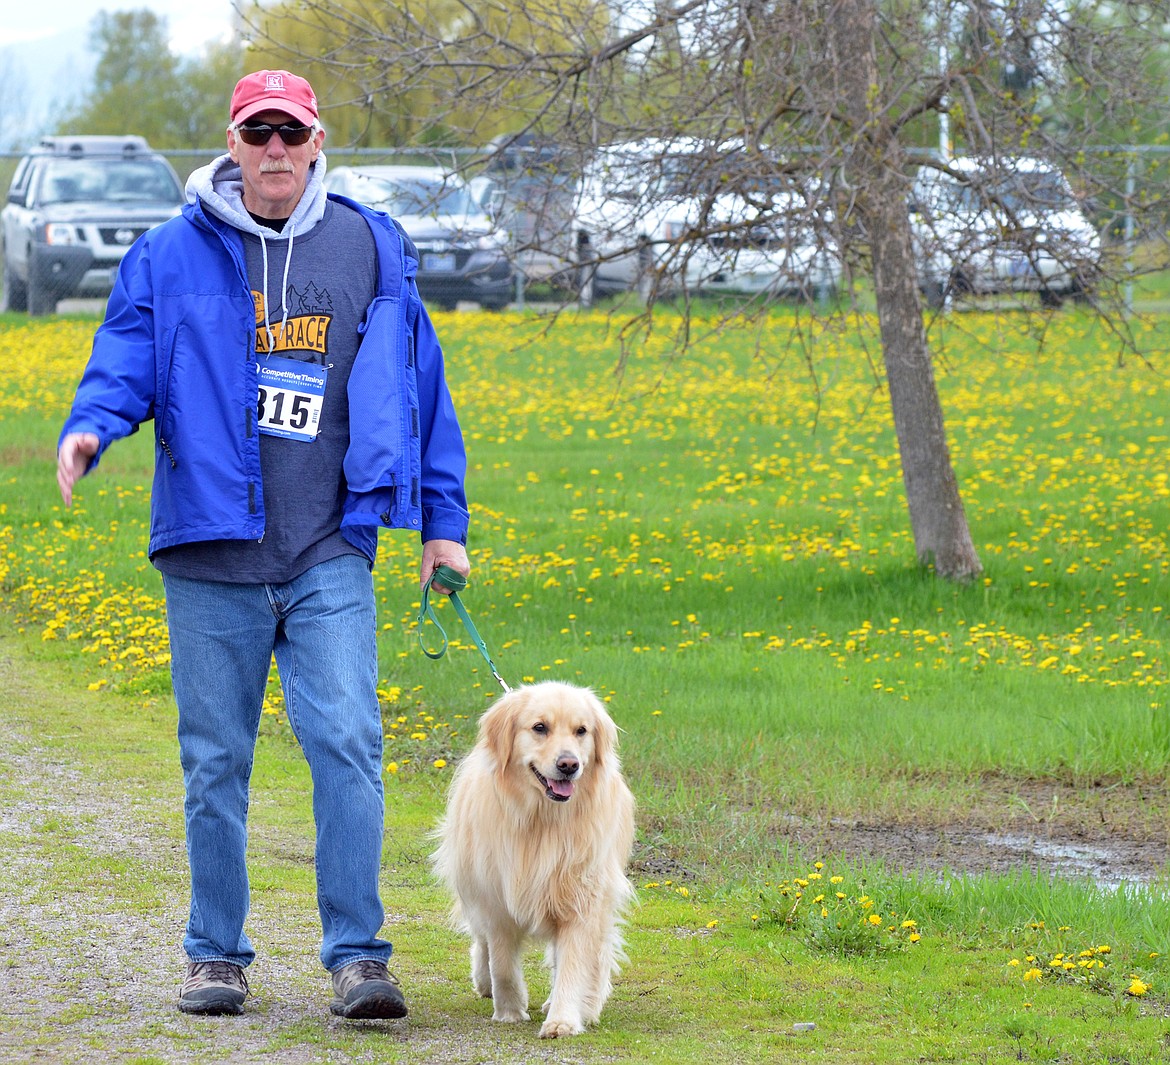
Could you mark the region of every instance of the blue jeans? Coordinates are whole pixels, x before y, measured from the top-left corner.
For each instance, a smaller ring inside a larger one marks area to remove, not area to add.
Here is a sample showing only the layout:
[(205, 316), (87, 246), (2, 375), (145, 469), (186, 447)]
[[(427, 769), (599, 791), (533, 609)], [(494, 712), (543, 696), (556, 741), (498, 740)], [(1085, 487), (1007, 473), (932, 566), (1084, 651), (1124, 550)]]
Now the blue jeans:
[(320, 959), (330, 972), (359, 959), (388, 960), (392, 944), (376, 937), (385, 917), (378, 889), (383, 834), (382, 725), (377, 695), (376, 618), (371, 572), (365, 558), (349, 554), (321, 563), (287, 584), (234, 584), (163, 575), (172, 658), (171, 673), (178, 710), (178, 735), (186, 794), (186, 834), (191, 876), (191, 907), (183, 948), (192, 961), (223, 960), (246, 966), (256, 957), (243, 925), (249, 909), (249, 886), (245, 860), (250, 778), (266, 682), (273, 653), (281, 676), (288, 720), (309, 764), (313, 781), (318, 905), (323, 929)]

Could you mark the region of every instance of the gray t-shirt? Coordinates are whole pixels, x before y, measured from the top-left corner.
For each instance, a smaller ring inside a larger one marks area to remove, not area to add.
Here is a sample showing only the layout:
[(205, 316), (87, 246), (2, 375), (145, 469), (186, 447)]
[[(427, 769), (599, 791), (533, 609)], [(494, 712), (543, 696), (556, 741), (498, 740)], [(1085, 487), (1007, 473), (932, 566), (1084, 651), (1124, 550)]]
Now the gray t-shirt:
[[(258, 412), (266, 529), (262, 540), (213, 540), (180, 545), (157, 552), (152, 561), (161, 572), (191, 578), (242, 583), (284, 583), (315, 565), (342, 554), (361, 554), (339, 532), (345, 489), (343, 463), (349, 440), (347, 383), (359, 343), (358, 327), (377, 290), (375, 241), (364, 218), (331, 200), (321, 221), (303, 236), (294, 236), (290, 259), (287, 239), (267, 239), (268, 291), (262, 294), (264, 270), (260, 238), (244, 234), (248, 274), (256, 306), (256, 349), (261, 378)], [(287, 261), (288, 272), (283, 305), (281, 295)]]

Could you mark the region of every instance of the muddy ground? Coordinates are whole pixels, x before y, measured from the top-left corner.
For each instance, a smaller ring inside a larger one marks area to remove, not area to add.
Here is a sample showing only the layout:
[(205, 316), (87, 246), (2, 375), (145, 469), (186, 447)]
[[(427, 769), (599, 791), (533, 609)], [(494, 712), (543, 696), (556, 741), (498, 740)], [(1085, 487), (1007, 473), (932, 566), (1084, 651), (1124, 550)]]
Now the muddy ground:
[[(943, 813), (943, 821), (922, 813), (907, 813), (902, 819), (870, 818), (817, 820), (772, 809), (755, 809), (751, 815), (768, 818), (776, 842), (828, 861), (838, 858), (851, 863), (874, 861), (904, 873), (981, 875), (1027, 872), (1089, 879), (1110, 889), (1125, 883), (1147, 884), (1170, 876), (1170, 788), (1163, 784), (1092, 781), (1077, 784), (989, 777), (970, 782), (961, 813)], [(638, 847), (632, 864), (635, 877), (688, 879), (696, 874), (654, 847)]]
[(909, 820), (898, 824), (835, 820), (826, 825), (803, 823), (794, 824), (793, 836), (805, 850), (879, 860), (889, 867), (905, 871), (950, 872), (975, 875), (1023, 870), (1087, 877), (1109, 887), (1128, 881), (1149, 882), (1165, 874), (1170, 860), (1170, 795), (1165, 785), (1101, 782), (1073, 785), (1049, 781), (1022, 781), (990, 778), (978, 781), (967, 814), (942, 825)]

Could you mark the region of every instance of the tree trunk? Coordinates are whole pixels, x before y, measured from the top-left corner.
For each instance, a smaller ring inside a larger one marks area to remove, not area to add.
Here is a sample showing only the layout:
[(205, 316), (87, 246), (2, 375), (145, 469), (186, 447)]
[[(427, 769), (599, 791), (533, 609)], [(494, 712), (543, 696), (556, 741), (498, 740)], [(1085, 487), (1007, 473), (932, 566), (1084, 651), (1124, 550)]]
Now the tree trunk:
[(945, 427), (922, 316), (907, 207), (908, 182), (904, 155), (895, 133), (884, 121), (876, 61), (874, 0), (836, 0), (828, 18), (831, 57), (853, 136), (850, 164), (858, 189), (857, 205), (869, 234), (883, 354), (917, 558), (925, 564), (933, 563), (938, 576), (964, 581), (978, 575), (982, 568), (971, 537), (950, 456)]
[(883, 355), (917, 557), (924, 563), (933, 562), (936, 572), (947, 579), (972, 579), (982, 568), (972, 540), (952, 463), (924, 325), (915, 269), (904, 186), (891, 181), (892, 189), (873, 198), (869, 219), (876, 295)]

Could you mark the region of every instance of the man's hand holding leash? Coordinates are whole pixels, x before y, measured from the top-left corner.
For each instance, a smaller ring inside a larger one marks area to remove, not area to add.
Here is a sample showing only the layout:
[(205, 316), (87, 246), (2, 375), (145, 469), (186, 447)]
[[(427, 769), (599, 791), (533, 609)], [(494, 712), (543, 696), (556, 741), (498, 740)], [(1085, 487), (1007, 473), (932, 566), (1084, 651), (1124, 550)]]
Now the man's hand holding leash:
[[(420, 576), (420, 588), (425, 588), (436, 570), (442, 566), (447, 566), (467, 578), (470, 572), (470, 563), (464, 546), (456, 541), (436, 539), (424, 542)], [(448, 587), (437, 579), (432, 586), (437, 591), (443, 594), (450, 594), (454, 589)]]

